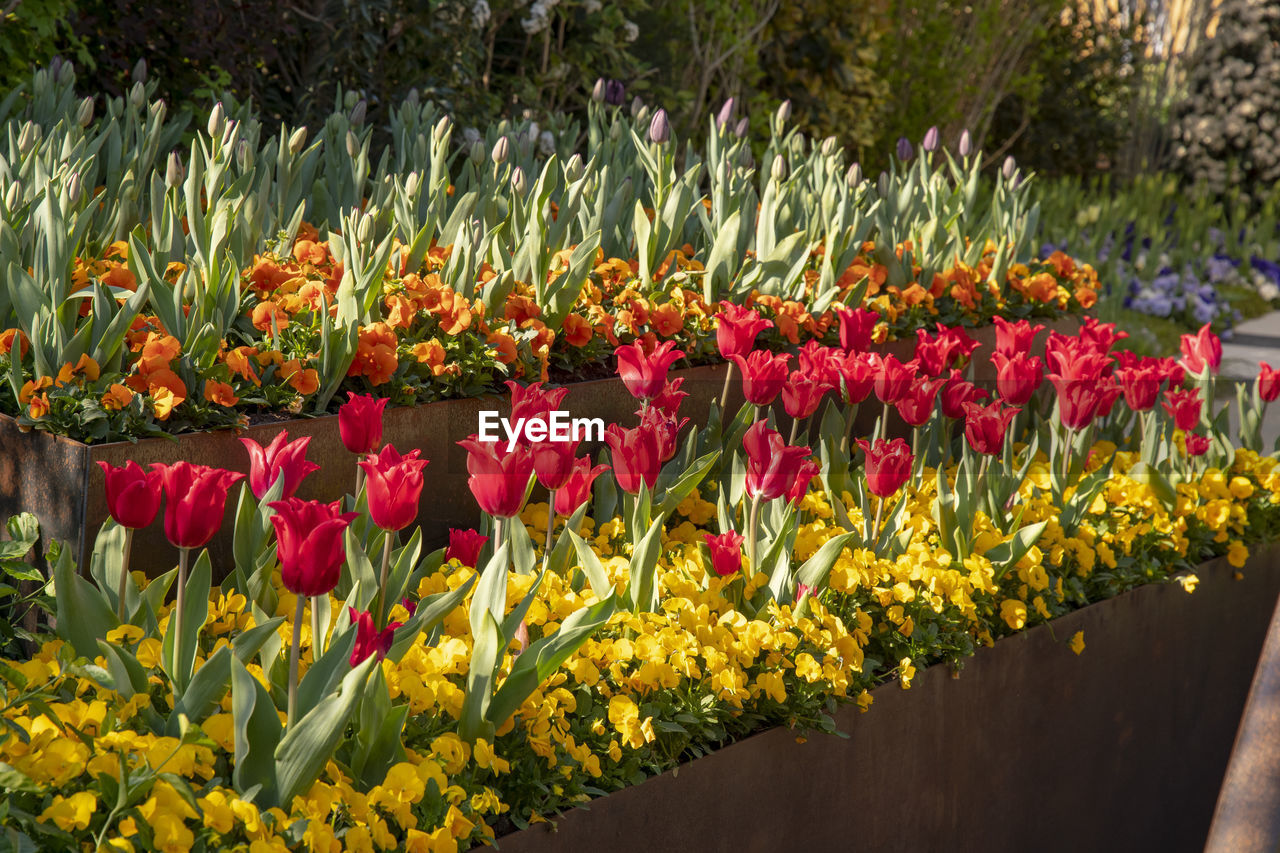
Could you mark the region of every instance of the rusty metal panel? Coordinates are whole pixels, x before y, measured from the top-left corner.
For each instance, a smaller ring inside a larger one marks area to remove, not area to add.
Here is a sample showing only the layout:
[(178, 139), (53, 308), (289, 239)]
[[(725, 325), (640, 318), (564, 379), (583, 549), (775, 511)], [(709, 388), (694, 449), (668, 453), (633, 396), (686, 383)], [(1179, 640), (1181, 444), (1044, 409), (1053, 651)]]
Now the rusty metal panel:
[[(1239, 582), (1223, 559), (1200, 566), (1197, 591), (1189, 595), (1176, 583), (1147, 586), (999, 642), (970, 659), (957, 678), (944, 666), (921, 671), (908, 692), (893, 684), (879, 687), (868, 713), (845, 707), (836, 720), (849, 739), (816, 734), (802, 744), (791, 730), (769, 730), (641, 784), (597, 800), (556, 820), (551, 831), (541, 825), (498, 839), (504, 853), (698, 851), (932, 851), (1190, 851), (1202, 849), (1234, 735), (1280, 583), (1280, 548), (1273, 546), (1252, 557)], [(1077, 657), (1066, 643), (1082, 629), (1087, 649)]]

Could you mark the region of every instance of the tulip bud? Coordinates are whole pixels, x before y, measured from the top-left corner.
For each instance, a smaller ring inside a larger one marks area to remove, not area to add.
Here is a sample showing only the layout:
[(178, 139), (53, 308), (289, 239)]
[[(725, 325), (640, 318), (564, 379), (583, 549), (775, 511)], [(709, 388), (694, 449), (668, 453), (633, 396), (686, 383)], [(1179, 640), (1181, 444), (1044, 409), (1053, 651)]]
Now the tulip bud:
[(877, 192), (879, 196), (883, 197), (888, 195), (889, 189), (889, 175), (882, 170), (877, 181)]
[(479, 246), (485, 235), (485, 230), (480, 220), (476, 219), (471, 222), (471, 242), (472, 246)]
[(578, 153), (574, 153), (567, 162), (565, 168), (565, 172), (567, 179), (571, 182), (575, 182), (579, 180), (584, 173), (585, 169), (582, 158)]
[(604, 101), (606, 86), (606, 82), (604, 78), (600, 76), (595, 83), (591, 92), (591, 99), (599, 104)]
[(291, 154), (296, 156), (302, 151), (305, 146), (307, 139), (308, 131), (306, 126), (300, 126), (291, 134), (288, 140), (288, 148)]
[(72, 173), (67, 183), (66, 187), (67, 197), (70, 204), (74, 205), (78, 202), (81, 192), (81, 179), (79, 173)]
[(62, 67), (63, 61), (62, 57), (56, 54), (50, 61), (48, 67), (48, 75), (56, 80), (58, 77)]
[(783, 126), (788, 121), (792, 114), (792, 103), (790, 99), (782, 101), (775, 114), (775, 118), (779, 127)]
[(374, 225), (374, 217), (369, 213), (364, 213), (361, 217), (357, 226), (356, 234), (358, 242), (367, 243), (371, 239)]
[(19, 152), (24, 155), (30, 152), (38, 142), (41, 136), (41, 128), (28, 119), (24, 123), (20, 131), (18, 141)]
[(616, 122), (611, 125), (609, 133), (611, 141), (617, 142), (621, 138), (622, 128), (619, 123)]
[(630, 106), (630, 111), (633, 116), (638, 116), (640, 111), (644, 106), (643, 100), (639, 96), (635, 96)]
[(1016, 171), (1016, 162), (1013, 156), (1011, 155), (1004, 160), (1002, 167), (1002, 175), (1007, 179), (1012, 179)]
[(862, 171), (859, 163), (854, 162), (846, 172), (846, 181), (851, 188), (856, 188), (862, 183), (863, 179)]
[(540, 128), (537, 122), (531, 122), (526, 132), (526, 137), (525, 141), (530, 144), (535, 144), (538, 142), (540, 134)]
[(748, 117), (743, 117), (737, 124), (734, 129), (735, 136), (740, 139), (746, 137), (750, 126)]
[(436, 124), (433, 129), (432, 141), (439, 145), (450, 132), (452, 125), (452, 120), (448, 115), (444, 115)]
[(838, 144), (835, 136), (828, 136), (823, 141), (820, 149), (823, 156), (828, 157), (832, 156), (834, 153)]
[(420, 97), (420, 93), (416, 87), (412, 87), (409, 91), (406, 97), (406, 103), (415, 106), (419, 105)]
[(510, 152), (510, 142), (506, 136), (503, 136), (498, 139), (493, 148), (491, 154), (492, 159), (495, 165), (500, 165), (508, 159)]
[(471, 145), (481, 140), (481, 135), (478, 129), (472, 126), (469, 126), (463, 129), (463, 139), (466, 144)]
[(659, 108), (654, 115), (649, 127), (649, 137), (652, 142), (659, 144), (663, 144), (670, 140), (671, 132), (670, 126), (665, 109)]
[(227, 119), (222, 135), (221, 140), (222, 147), (229, 147), (231, 143), (238, 135), (238, 122), (233, 119)]
[(510, 178), (511, 185), (514, 192), (519, 196), (523, 196), (527, 187), (525, 176), (523, 169), (517, 166), (512, 171)]
[(157, 124), (162, 124), (167, 110), (165, 103), (160, 99), (151, 103), (149, 112), (151, 120)]
[(23, 189), (20, 181), (14, 180), (10, 184), (5, 194), (5, 207), (7, 211), (13, 211), (21, 204), (23, 196)]
[(473, 165), (479, 166), (483, 161), (485, 157), (485, 146), (483, 140), (477, 140), (472, 143), (469, 153), (469, 157)]
[(782, 156), (775, 156), (771, 166), (771, 175), (773, 180), (779, 182), (785, 181), (788, 173), (788, 165)]
[(224, 129), (225, 115), (225, 111), (221, 102), (217, 102), (213, 108), (208, 119), (207, 128), (208, 135), (212, 138), (220, 138)]
[(909, 141), (906, 137), (900, 137), (897, 143), (896, 150), (897, 158), (903, 162), (910, 160), (913, 155), (913, 149)]
[(754, 168), (755, 162), (751, 150), (745, 145), (739, 155), (739, 165), (744, 169), (750, 169)]
[(242, 139), (237, 144), (235, 154), (238, 166), (242, 172), (247, 172), (252, 168), (254, 161), (254, 153), (247, 141)]
[(184, 167), (180, 155), (176, 152), (170, 154), (167, 162), (165, 182), (167, 188), (173, 189), (181, 185), (184, 179)]
[(140, 58), (133, 67), (131, 75), (132, 81), (136, 83), (145, 83), (147, 78), (147, 64), (145, 58)]
[(722, 129), (728, 124), (732, 117), (734, 106), (734, 98), (731, 97), (725, 101), (717, 115), (716, 120), (716, 124), (717, 128)]
[(931, 126), (926, 133), (921, 144), (922, 149), (927, 152), (931, 152), (937, 149), (939, 142), (940, 134), (937, 126)]
[(94, 110), (94, 101), (92, 97), (86, 97), (82, 100), (77, 113), (77, 123), (82, 127), (86, 127), (93, 122)]
[(966, 129), (962, 133), (959, 141), (958, 152), (962, 158), (966, 158), (971, 154), (972, 143), (970, 131)]
[(360, 154), (360, 144), (358, 139), (352, 131), (348, 129), (345, 140), (345, 145), (349, 156), (354, 159)]
[(362, 125), (365, 120), (367, 112), (367, 103), (364, 99), (360, 99), (352, 109), (349, 116), (349, 120), (352, 125)]
[(646, 105), (642, 105), (635, 115), (635, 120), (637, 124), (642, 125), (648, 123), (651, 117), (649, 109)]
[(359, 97), (357, 93), (353, 91), (347, 91), (344, 95), (344, 109), (349, 111), (353, 109), (355, 106)]
[(420, 182), (420, 177), (417, 171), (410, 172), (405, 181), (404, 189), (407, 196), (412, 197), (416, 195)]

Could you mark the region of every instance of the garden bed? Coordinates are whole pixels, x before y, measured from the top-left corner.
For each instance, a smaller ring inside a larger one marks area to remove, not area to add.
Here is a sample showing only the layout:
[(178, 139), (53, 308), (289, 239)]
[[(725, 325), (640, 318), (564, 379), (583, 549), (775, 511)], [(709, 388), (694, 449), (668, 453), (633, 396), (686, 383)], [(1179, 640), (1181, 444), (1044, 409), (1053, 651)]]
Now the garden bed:
[[(847, 739), (772, 729), (556, 819), (498, 839), (504, 853), (547, 851), (747, 851), (864, 849), (877, 851), (959, 849), (1010, 850), (1201, 849), (1280, 583), (1280, 546), (1272, 545), (1253, 554), (1239, 575), (1223, 557), (1200, 565), (1192, 595), (1175, 583), (1147, 585), (1000, 641), (969, 659), (958, 676), (943, 665), (921, 671), (906, 692), (893, 683), (877, 688), (868, 714), (848, 705), (835, 718)], [(1067, 641), (1083, 630), (1084, 652), (1074, 655)]]

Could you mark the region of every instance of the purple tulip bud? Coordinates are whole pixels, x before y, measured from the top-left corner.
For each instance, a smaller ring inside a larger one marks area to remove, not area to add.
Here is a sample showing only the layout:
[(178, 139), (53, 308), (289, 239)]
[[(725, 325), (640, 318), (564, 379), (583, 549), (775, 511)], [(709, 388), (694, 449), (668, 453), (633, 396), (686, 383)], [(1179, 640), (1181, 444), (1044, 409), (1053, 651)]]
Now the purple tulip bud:
[(717, 115), (716, 120), (716, 125), (718, 129), (722, 129), (728, 124), (732, 117), (735, 103), (732, 97), (725, 101)]
[(921, 143), (921, 147), (924, 151), (929, 152), (936, 150), (939, 144), (939, 139), (940, 135), (937, 126), (931, 126), (926, 133)]
[(670, 140), (671, 130), (665, 109), (659, 108), (652, 118), (649, 128), (649, 137), (652, 142), (659, 144), (663, 144)]
[(625, 87), (620, 81), (614, 80), (608, 80), (605, 87), (604, 101), (613, 106), (621, 106), (625, 100)]
[(967, 129), (962, 132), (959, 143), (958, 149), (959, 153), (962, 158), (966, 158), (971, 154), (972, 142), (970, 133)]
[(735, 136), (738, 138), (744, 138), (747, 134), (749, 130), (749, 120), (746, 116), (739, 120), (739, 121), (734, 129)]
[(897, 143), (896, 152), (898, 160), (904, 162), (909, 161), (913, 155), (913, 148), (907, 137), (901, 137)]

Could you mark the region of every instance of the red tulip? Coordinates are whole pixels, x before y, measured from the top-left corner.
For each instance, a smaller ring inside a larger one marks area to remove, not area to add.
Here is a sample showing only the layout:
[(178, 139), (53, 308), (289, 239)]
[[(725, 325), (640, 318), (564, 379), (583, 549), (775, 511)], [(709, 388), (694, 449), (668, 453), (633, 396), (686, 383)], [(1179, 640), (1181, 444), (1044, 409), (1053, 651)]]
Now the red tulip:
[(955, 420), (965, 418), (964, 403), (976, 403), (984, 399), (988, 396), (987, 392), (964, 379), (961, 371), (953, 369), (941, 390), (939, 396), (942, 411), (945, 417)]
[(878, 368), (872, 355), (865, 353), (849, 352), (841, 359), (831, 362), (835, 372), (834, 379), (838, 386), (843, 401), (847, 404), (860, 403), (868, 397), (873, 389)]
[(593, 482), (601, 474), (609, 470), (609, 466), (603, 464), (592, 467), (590, 457), (585, 456), (576, 460), (573, 470), (564, 486), (556, 491), (554, 510), (558, 514), (565, 517), (570, 516), (590, 498)]
[(474, 435), (456, 443), (468, 451), (467, 467), (470, 474), (468, 484), (480, 508), (493, 517), (510, 518), (518, 515), (523, 506), (534, 464), (533, 454), (527, 447), (517, 446), (508, 451), (506, 442), (498, 441), (485, 442)]
[(951, 368), (958, 359), (966, 357), (978, 346), (977, 342), (971, 340), (960, 327), (948, 328), (940, 323), (937, 328), (937, 333), (932, 335), (923, 329), (917, 329), (917, 342), (914, 359), (924, 373), (936, 376), (944, 373)]
[(153, 470), (159, 470), (166, 499), (164, 522), (165, 533), (170, 542), (180, 548), (199, 548), (208, 543), (222, 524), (228, 490), (245, 475), (221, 469), (180, 461), (169, 465), (152, 465)]
[(801, 463), (797, 472), (795, 481), (786, 494), (788, 503), (797, 504), (802, 500), (808, 491), (811, 480), (821, 472), (821, 466), (810, 458)]
[(415, 520), (424, 483), (422, 472), (429, 460), (419, 459), (420, 451), (416, 449), (403, 456), (391, 445), (386, 445), (379, 454), (370, 454), (358, 463), (367, 474), (366, 490), (370, 515), (375, 524), (384, 530), (402, 530)]
[(535, 444), (531, 449), (534, 471), (540, 484), (548, 490), (555, 490), (561, 487), (571, 472), (579, 441), (543, 441)]
[(661, 462), (665, 463), (674, 457), (679, 445), (678, 439), (680, 430), (690, 421), (689, 417), (679, 419), (652, 406), (637, 413), (642, 423), (653, 429), (658, 439), (659, 457)]
[(1106, 353), (1119, 341), (1129, 337), (1128, 332), (1116, 332), (1116, 323), (1101, 323), (1094, 317), (1086, 317), (1078, 333), (1078, 337), (1092, 345), (1099, 352)]
[(350, 392), (348, 402), (339, 407), (339, 432), (344, 446), (354, 454), (364, 455), (376, 450), (381, 443), (383, 430), (383, 415), (388, 402), (388, 398), (376, 399), (370, 395), (360, 395)]
[(911, 475), (914, 458), (906, 442), (900, 438), (889, 441), (881, 438), (876, 440), (873, 447), (866, 439), (858, 439), (857, 443), (866, 455), (866, 477), (868, 490), (877, 497), (886, 498), (896, 493), (907, 481)]
[(732, 358), (742, 372), (742, 384), (744, 397), (746, 401), (755, 405), (769, 405), (775, 400), (787, 381), (790, 357), (785, 354), (775, 355), (763, 350), (755, 350), (745, 357), (738, 355)]
[(153, 522), (161, 504), (163, 489), (161, 472), (154, 467), (148, 472), (131, 459), (124, 466), (116, 468), (103, 461), (96, 462), (104, 471), (106, 498), (110, 515), (120, 526), (133, 529), (145, 528)]
[(444, 557), (446, 562), (456, 559), (464, 566), (470, 568), (476, 568), (480, 552), (489, 538), (473, 529), (459, 529), (449, 528), (449, 543), (446, 549)]
[(326, 595), (336, 587), (345, 556), (344, 533), (351, 521), (360, 515), (356, 512), (340, 513), (338, 501), (328, 505), (319, 501), (303, 501), (295, 496), (268, 504), (275, 513), (270, 519), (276, 531), (283, 583), (293, 593), (304, 596)]
[(761, 331), (774, 326), (773, 321), (760, 316), (755, 310), (724, 301), (720, 303), (722, 310), (716, 314), (717, 324), (716, 334), (717, 348), (724, 359), (731, 360), (735, 356), (743, 356), (752, 351), (756, 337)]
[(800, 475), (802, 463), (812, 455), (809, 447), (788, 446), (779, 433), (771, 429), (764, 420), (753, 423), (744, 436), (743, 444), (747, 454), (746, 491), (753, 499), (772, 500), (789, 492)]
[(683, 376), (666, 383), (661, 393), (651, 401), (650, 406), (659, 409), (671, 417), (676, 417), (683, 399), (689, 396), (688, 392), (680, 390), (685, 380)]
[(1180, 343), (1183, 365), (1187, 372), (1194, 374), (1202, 374), (1207, 367), (1212, 373), (1217, 373), (1222, 360), (1222, 348), (1220, 338), (1211, 331), (1211, 324), (1205, 323), (1195, 335), (1186, 334), (1182, 336)]
[(888, 405), (894, 404), (906, 396), (916, 375), (917, 366), (914, 361), (902, 363), (892, 354), (877, 360), (877, 373), (874, 385), (875, 394), (880, 401)]
[(281, 430), (265, 448), (251, 438), (240, 438), (241, 442), (247, 450), (250, 458), (249, 484), (251, 490), (257, 499), (261, 500), (279, 477), (284, 477), (283, 498), (293, 497), (304, 478), (321, 467), (305, 458), (310, 439), (309, 435), (289, 442), (287, 430)]
[(1129, 408), (1136, 412), (1146, 411), (1153, 408), (1157, 400), (1161, 385), (1165, 377), (1165, 372), (1159, 361), (1154, 359), (1144, 359), (1135, 366), (1117, 368), (1114, 373)]
[(881, 319), (877, 312), (862, 308), (850, 309), (842, 305), (835, 308), (840, 324), (839, 334), (841, 347), (848, 353), (860, 353), (868, 351), (873, 339), (874, 328)]
[(1208, 450), (1211, 445), (1211, 440), (1207, 437), (1190, 432), (1185, 435), (1185, 440), (1187, 455), (1191, 457), (1196, 457), (1204, 455)]
[(927, 381), (919, 380), (910, 384), (906, 394), (897, 402), (896, 407), (901, 417), (909, 426), (916, 427), (923, 426), (933, 414), (935, 402), (939, 388), (944, 380), (937, 379)]
[(1260, 361), (1260, 371), (1257, 380), (1257, 386), (1261, 400), (1265, 402), (1273, 402), (1280, 394), (1280, 372), (1274, 369), (1268, 364)]
[(798, 349), (798, 371), (815, 380), (824, 382), (830, 386), (834, 387), (838, 381), (835, 376), (838, 365), (843, 361), (845, 354), (839, 349), (823, 346), (815, 339), (811, 339)]
[(1094, 340), (1063, 335), (1051, 331), (1045, 347), (1045, 365), (1050, 372), (1068, 380), (1097, 380), (1108, 369), (1110, 360), (1105, 350), (1100, 350)]
[(1179, 360), (1173, 357), (1167, 357), (1161, 360), (1165, 373), (1165, 377), (1169, 382), (1170, 388), (1176, 388), (1181, 386), (1185, 379), (1185, 371)]
[(1108, 377), (1098, 381), (1097, 389), (1099, 400), (1096, 416), (1104, 418), (1110, 416), (1116, 401), (1123, 397), (1123, 389), (1113, 378)]
[(813, 374), (800, 371), (790, 373), (790, 379), (780, 392), (787, 415), (797, 419), (809, 417), (816, 411), (830, 387), (825, 381), (815, 378)]
[(1101, 388), (1097, 380), (1066, 378), (1052, 373), (1049, 378), (1057, 390), (1060, 420), (1065, 427), (1072, 430), (1080, 430), (1090, 425), (1098, 414), (1102, 399)]
[(541, 383), (533, 383), (527, 386), (522, 386), (514, 381), (506, 381), (506, 385), (511, 395), (511, 418), (512, 424), (522, 418), (527, 421), (544, 419), (550, 412), (558, 409), (570, 390), (564, 387), (550, 390), (544, 390)]
[(1008, 426), (1019, 410), (1014, 408), (1005, 408), (1000, 400), (996, 400), (986, 407), (970, 402), (964, 404), (965, 422), (965, 435), (970, 445), (976, 452), (988, 455), (998, 455), (1002, 452)]
[(1202, 406), (1198, 388), (1184, 391), (1175, 391), (1171, 390), (1166, 392), (1166, 400), (1162, 405), (1166, 412), (1173, 418), (1176, 428), (1185, 432), (1190, 432), (1200, 423)]
[(665, 341), (657, 345), (651, 353), (646, 353), (640, 342), (636, 341), (629, 345), (619, 346), (615, 351), (618, 373), (628, 390), (635, 398), (646, 401), (654, 399), (662, 393), (670, 366), (685, 355), (682, 351), (674, 350), (675, 342)]
[(1000, 397), (1013, 406), (1026, 405), (1044, 380), (1040, 357), (1027, 358), (1024, 354), (1012, 358), (996, 351), (991, 358), (997, 370), (996, 387)]
[(639, 494), (642, 483), (650, 490), (655, 486), (661, 467), (662, 439), (650, 423), (642, 423), (637, 427), (625, 429), (616, 424), (610, 424), (606, 431), (605, 441), (610, 447), (615, 477), (623, 491), (633, 495)]
[(350, 660), (351, 667), (357, 666), (370, 656), (376, 654), (379, 660), (383, 659), (390, 650), (393, 642), (395, 630), (402, 626), (401, 622), (393, 622), (381, 631), (376, 630), (373, 614), (366, 612), (357, 612), (354, 608), (348, 607), (349, 620), (357, 626), (357, 636)]
[(1022, 357), (1028, 354), (1036, 336), (1044, 327), (1038, 324), (1032, 325), (1028, 320), (1021, 320), (1013, 324), (997, 314), (993, 319), (996, 329), (996, 337), (995, 352), (1009, 358)]
[(742, 545), (744, 537), (731, 530), (720, 535), (704, 534), (704, 539), (710, 552), (711, 566), (718, 576), (724, 577), (732, 575), (741, 570), (743, 560)]

